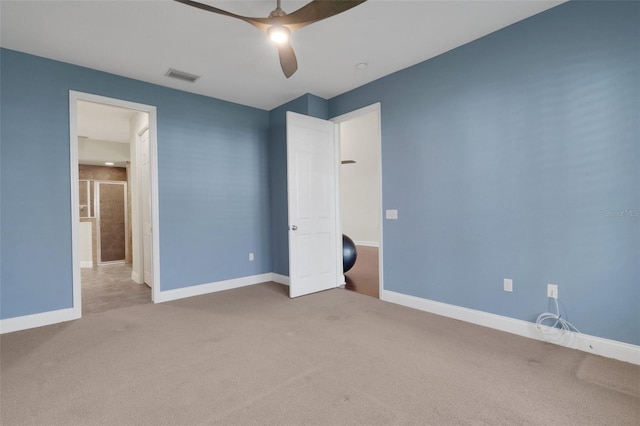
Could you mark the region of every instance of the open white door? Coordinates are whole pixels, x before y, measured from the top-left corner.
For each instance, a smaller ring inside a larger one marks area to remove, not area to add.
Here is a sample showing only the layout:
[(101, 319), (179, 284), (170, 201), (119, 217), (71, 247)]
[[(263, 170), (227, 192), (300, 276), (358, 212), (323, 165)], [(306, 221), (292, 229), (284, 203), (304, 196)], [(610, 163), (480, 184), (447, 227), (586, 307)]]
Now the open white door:
[(335, 123), (294, 113), (287, 111), (287, 157), (288, 189), (289, 241), (289, 271), (290, 297), (296, 297), (336, 287), (341, 284), (338, 257), (338, 248), (341, 243), (337, 238), (336, 189), (336, 170), (337, 164), (335, 134)]

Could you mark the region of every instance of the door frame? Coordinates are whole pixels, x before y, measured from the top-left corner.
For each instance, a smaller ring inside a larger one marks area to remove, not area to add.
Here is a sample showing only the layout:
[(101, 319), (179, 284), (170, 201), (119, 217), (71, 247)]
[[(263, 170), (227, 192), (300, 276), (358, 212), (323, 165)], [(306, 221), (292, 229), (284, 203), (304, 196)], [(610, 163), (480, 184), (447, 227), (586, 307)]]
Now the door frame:
[[(337, 143), (337, 154), (339, 159), (341, 150), (340, 123), (368, 114), (373, 112), (377, 112), (377, 129), (378, 137), (380, 142), (378, 148), (379, 150), (378, 163), (379, 172), (378, 177), (378, 188), (380, 192), (380, 207), (379, 211), (380, 217), (380, 221), (379, 234), (380, 238), (378, 254), (379, 266), (378, 276), (379, 282), (379, 299), (382, 300), (384, 288), (384, 273), (383, 275), (384, 264), (383, 260), (384, 218), (382, 182), (382, 144), (381, 121), (381, 103), (378, 102), (329, 119), (336, 124), (336, 131), (338, 132)], [(337, 187), (337, 196), (339, 200), (340, 182), (340, 169), (338, 166), (336, 171)], [(340, 223), (341, 215), (340, 209), (337, 210), (338, 218), (338, 223)]]
[[(150, 189), (151, 191), (150, 155), (147, 159), (148, 165), (145, 169), (144, 163), (141, 160), (145, 152), (142, 135), (147, 134), (146, 152), (149, 154), (150, 143), (149, 130), (149, 124), (147, 121), (147, 125), (142, 127), (135, 135), (136, 151), (136, 160), (135, 169), (136, 169), (137, 197), (139, 204), (137, 210), (138, 226), (136, 230), (139, 238), (136, 252), (140, 255), (138, 259), (138, 270), (132, 270), (132, 279), (140, 284), (144, 284), (152, 287), (153, 283), (153, 259), (150, 259), (151, 269), (147, 275), (146, 261), (149, 251), (153, 257), (153, 249), (147, 245), (145, 230), (145, 221), (152, 212)], [(145, 205), (148, 203), (149, 212), (146, 212)], [(143, 191), (143, 186), (146, 186), (145, 191)], [(137, 280), (133, 277), (136, 273)], [(148, 181), (143, 184), (144, 180)]]
[(153, 248), (152, 258), (154, 279), (152, 289), (152, 301), (159, 300), (160, 290), (159, 234), (158, 172), (157, 157), (157, 114), (156, 107), (98, 95), (70, 90), (69, 95), (70, 152), (71, 209), (72, 270), (73, 292), (73, 310), (75, 318), (80, 318), (82, 314), (81, 281), (79, 251), (79, 187), (77, 109), (77, 101), (85, 101), (140, 111), (149, 114), (149, 140), (151, 179), (151, 191), (152, 244)]

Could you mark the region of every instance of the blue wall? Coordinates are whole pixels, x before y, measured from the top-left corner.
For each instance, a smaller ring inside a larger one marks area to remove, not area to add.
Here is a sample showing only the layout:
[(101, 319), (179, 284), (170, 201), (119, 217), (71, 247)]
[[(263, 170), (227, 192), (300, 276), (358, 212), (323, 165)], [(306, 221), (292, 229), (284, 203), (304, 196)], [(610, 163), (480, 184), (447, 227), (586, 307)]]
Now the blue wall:
[[(0, 319), (71, 307), (71, 270), (68, 93), (70, 89), (158, 106), (160, 253), (163, 290), (273, 271), (288, 276), (285, 112), (289, 110), (322, 118), (339, 115), (379, 101), (382, 105), (383, 208), (399, 208), (399, 220), (385, 222), (385, 288), (394, 291), (529, 321), (550, 308), (545, 293), (546, 283), (558, 283), (566, 316), (585, 333), (640, 345), (640, 109), (640, 5), (636, 2), (570, 2), (425, 62), (329, 100), (307, 95), (267, 112), (6, 50), (0, 51), (1, 186)], [(502, 278), (514, 278), (514, 293), (502, 292)], [(256, 262), (246, 262), (248, 251), (256, 252)]]
[[(69, 89), (156, 106), (158, 122), (158, 153), (161, 289), (165, 290), (271, 272), (268, 164), (269, 112), (170, 89), (92, 70), (3, 49), (0, 53), (1, 95), (1, 228), (0, 319), (72, 307), (72, 281), (69, 152)], [(255, 262), (248, 263), (248, 252), (255, 252)]]
[(328, 101), (314, 95), (306, 94), (270, 111), (270, 146), (269, 150), (270, 168), (270, 176), (269, 180), (271, 199), (271, 256), (273, 268), (273, 272), (283, 275), (288, 276), (289, 272), (288, 229), (287, 166), (286, 119), (286, 112), (290, 111), (323, 119), (328, 119)]
[[(529, 321), (550, 309), (545, 284), (556, 283), (567, 318), (584, 333), (639, 345), (640, 339), (640, 4), (636, 2), (570, 2), (425, 62), (386, 77), (330, 100), (330, 117), (381, 101), (382, 139), (383, 208), (398, 208), (400, 220), (384, 222), (384, 284), (388, 290)], [(513, 278), (514, 293), (503, 292), (502, 279)]]

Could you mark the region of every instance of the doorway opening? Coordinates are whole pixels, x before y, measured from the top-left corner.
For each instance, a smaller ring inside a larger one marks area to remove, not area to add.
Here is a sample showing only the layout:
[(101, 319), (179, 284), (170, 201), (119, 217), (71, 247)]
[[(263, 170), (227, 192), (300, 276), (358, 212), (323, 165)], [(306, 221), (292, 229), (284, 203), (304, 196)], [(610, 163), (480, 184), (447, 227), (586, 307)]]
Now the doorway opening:
[(128, 306), (152, 302), (159, 291), (158, 271), (157, 228), (157, 198), (156, 123), (155, 107), (70, 91), (70, 148), (71, 156), (73, 281), (74, 309), (80, 318), (82, 312), (93, 313)]
[(345, 272), (345, 289), (379, 298), (383, 290), (382, 257), (383, 253), (382, 246), (383, 227), (382, 210), (381, 145), (380, 104), (378, 103), (332, 119), (338, 125), (340, 158), (340, 221), (342, 232), (354, 241), (357, 251), (357, 259), (351, 270)]

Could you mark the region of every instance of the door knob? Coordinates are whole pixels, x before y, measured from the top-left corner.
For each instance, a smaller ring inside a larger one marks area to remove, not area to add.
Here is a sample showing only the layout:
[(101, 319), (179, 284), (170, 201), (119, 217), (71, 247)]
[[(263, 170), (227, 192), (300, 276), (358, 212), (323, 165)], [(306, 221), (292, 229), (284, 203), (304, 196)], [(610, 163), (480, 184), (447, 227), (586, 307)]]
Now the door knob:
[(293, 226), (290, 226), (290, 230), (293, 230), (294, 231), (298, 229), (299, 228), (295, 225), (291, 225)]

